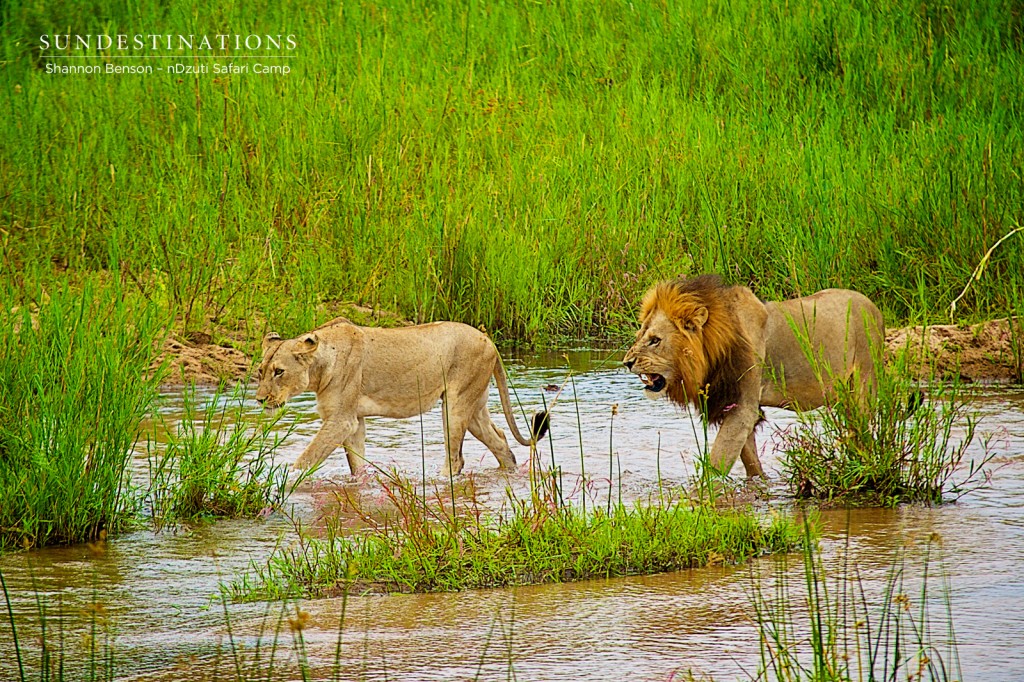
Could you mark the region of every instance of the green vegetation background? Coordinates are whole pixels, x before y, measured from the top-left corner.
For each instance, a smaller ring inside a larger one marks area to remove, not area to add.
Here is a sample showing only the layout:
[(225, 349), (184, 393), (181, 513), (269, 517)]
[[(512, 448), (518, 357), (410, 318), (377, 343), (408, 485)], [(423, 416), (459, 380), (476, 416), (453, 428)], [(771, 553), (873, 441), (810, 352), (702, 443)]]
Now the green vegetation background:
[[(857, 287), (879, 303), (891, 324), (940, 319), (990, 245), (1023, 220), (1024, 206), (1024, 2), (771, 2), (224, 2), (208, 8), (186, 1), (78, 2), (3, 4), (0, 42), (0, 284), (24, 303), (39, 303), (61, 282), (120, 281), (120, 294), (148, 298), (175, 315), (178, 329), (231, 329), (257, 339), (266, 326), (297, 334), (326, 313), (316, 305), (339, 300), (386, 308), (416, 320), (455, 319), (483, 326), (500, 338), (540, 343), (558, 337), (616, 337), (629, 333), (641, 291), (657, 278), (714, 270), (770, 299), (832, 286)], [(288, 76), (54, 75), (45, 73), (38, 35), (70, 33), (295, 33), (299, 45)], [(984, 277), (957, 307), (962, 320), (1005, 316), (1024, 301), (1024, 239), (1019, 235), (998, 248)]]

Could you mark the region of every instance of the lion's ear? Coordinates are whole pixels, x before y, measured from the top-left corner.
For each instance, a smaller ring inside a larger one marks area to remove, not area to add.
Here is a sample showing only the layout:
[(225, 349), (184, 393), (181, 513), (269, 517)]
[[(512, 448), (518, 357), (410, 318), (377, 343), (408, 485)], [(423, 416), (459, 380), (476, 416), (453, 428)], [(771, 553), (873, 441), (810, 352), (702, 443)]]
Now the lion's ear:
[(294, 351), (296, 355), (308, 354), (316, 350), (319, 344), (319, 337), (314, 333), (310, 333), (299, 339), (298, 346)]
[(275, 332), (270, 332), (263, 337), (262, 344), (262, 349), (265, 354), (268, 349), (281, 342), (282, 340), (279, 334)]
[(708, 318), (708, 309), (702, 306), (696, 309), (691, 317), (691, 321), (698, 327), (703, 327)]

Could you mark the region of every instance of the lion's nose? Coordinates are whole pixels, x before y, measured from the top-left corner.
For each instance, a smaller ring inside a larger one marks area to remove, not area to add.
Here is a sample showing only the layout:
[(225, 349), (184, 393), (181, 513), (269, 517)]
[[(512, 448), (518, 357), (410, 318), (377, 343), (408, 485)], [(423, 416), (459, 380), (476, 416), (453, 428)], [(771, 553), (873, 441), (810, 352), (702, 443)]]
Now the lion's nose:
[(623, 361), (624, 366), (628, 369), (632, 369), (633, 365), (635, 364), (635, 360), (633, 359), (628, 359), (628, 358)]
[(265, 396), (256, 395), (255, 400), (261, 404), (265, 404), (268, 399), (269, 396)]

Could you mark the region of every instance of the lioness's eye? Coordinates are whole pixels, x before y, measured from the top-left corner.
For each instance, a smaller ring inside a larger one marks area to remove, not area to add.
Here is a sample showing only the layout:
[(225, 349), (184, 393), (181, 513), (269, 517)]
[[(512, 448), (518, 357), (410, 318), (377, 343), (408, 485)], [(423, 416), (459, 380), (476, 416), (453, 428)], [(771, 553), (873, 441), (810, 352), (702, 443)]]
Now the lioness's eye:
[(285, 370), (282, 368), (276, 368), (273, 373), (274, 378), (279, 377), (283, 374)]

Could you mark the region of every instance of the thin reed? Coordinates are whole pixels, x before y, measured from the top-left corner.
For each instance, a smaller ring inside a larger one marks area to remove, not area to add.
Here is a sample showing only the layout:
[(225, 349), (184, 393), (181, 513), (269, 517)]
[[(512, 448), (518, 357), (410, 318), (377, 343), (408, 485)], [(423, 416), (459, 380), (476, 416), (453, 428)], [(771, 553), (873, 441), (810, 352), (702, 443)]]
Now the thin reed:
[[(85, 605), (70, 612), (60, 594), (45, 593), (35, 586), (36, 612), (16, 614), (11, 605), (11, 595), (4, 574), (0, 569), (0, 588), (6, 608), (0, 618), (0, 642), (5, 647), (0, 658), (0, 678), (14, 682), (110, 682), (158, 666), (169, 679), (199, 679), (224, 682), (272, 682), (278, 680), (340, 679), (341, 646), (345, 615), (345, 597), (338, 623), (338, 637), (332, 661), (326, 662), (309, 657), (302, 632), (311, 625), (308, 614), (298, 602), (267, 603), (253, 637), (238, 634), (228, 603), (222, 600), (223, 626), (227, 636), (210, 649), (197, 645), (198, 654), (176, 659), (158, 656), (143, 663), (130, 659), (131, 645), (119, 641), (118, 608), (109, 601), (113, 595), (94, 593)], [(95, 552), (102, 554), (104, 547), (98, 543)]]
[[(781, 682), (837, 682), (885, 680), (911, 680), (945, 682), (964, 679), (959, 660), (948, 583), (943, 581), (938, 596), (934, 587), (933, 544), (940, 542), (937, 536), (928, 540), (919, 587), (913, 585), (917, 578), (907, 576), (906, 553), (896, 554), (881, 594), (869, 594), (856, 563), (845, 562), (843, 568), (830, 576), (812, 542), (803, 555), (803, 586), (797, 589), (788, 581), (785, 560), (781, 561), (774, 579), (774, 594), (769, 593), (762, 582), (755, 582), (751, 598), (760, 635), (761, 659), (756, 679), (772, 679)], [(943, 609), (939, 615), (932, 612), (936, 601)]]

